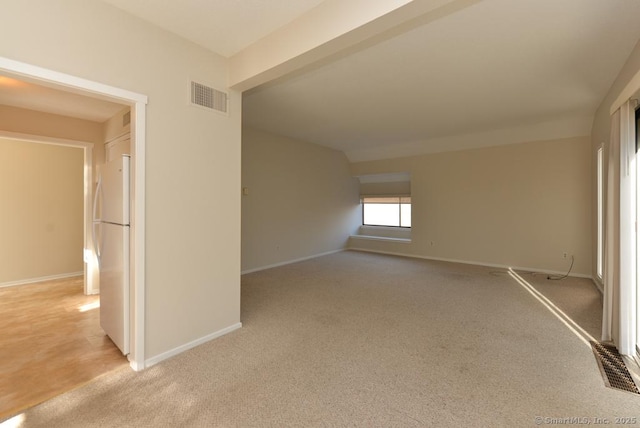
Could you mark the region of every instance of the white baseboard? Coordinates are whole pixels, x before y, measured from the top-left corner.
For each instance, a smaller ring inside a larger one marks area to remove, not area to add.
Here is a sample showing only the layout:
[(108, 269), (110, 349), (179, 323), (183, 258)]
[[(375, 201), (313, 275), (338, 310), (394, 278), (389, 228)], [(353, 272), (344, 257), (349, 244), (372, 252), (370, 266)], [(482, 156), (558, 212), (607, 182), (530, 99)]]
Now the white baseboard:
[(604, 289), (601, 280), (594, 278), (596, 277), (591, 277), (592, 280), (595, 286), (600, 292), (602, 294), (604, 294)]
[(413, 241), (409, 238), (405, 238), (389, 237), (382, 236), (362, 235), (350, 235), (350, 239), (357, 240), (365, 240), (382, 241), (404, 243), (410, 244)]
[(0, 283), (0, 288), (22, 285), (47, 281), (68, 278), (85, 275), (83, 271), (78, 271), (80, 272), (75, 272), (48, 276), (12, 281)]
[[(547, 270), (543, 270), (538, 268), (534, 268), (504, 265), (473, 261), (469, 261), (453, 259), (425, 256), (410, 254), (384, 251), (356, 248), (349, 248), (349, 250), (391, 255), (413, 258), (447, 262), (471, 265), (508, 269), (510, 268), (516, 271), (525, 271), (542, 273), (556, 275), (565, 275), (566, 272)], [(592, 279), (591, 275), (573, 273), (568, 276), (581, 278)]]
[(229, 333), (242, 327), (242, 323), (239, 322), (230, 326), (180, 346), (153, 357), (146, 360), (144, 366), (148, 368), (162, 361), (172, 357), (195, 347)]
[(286, 261), (273, 264), (251, 269), (241, 271), (241, 275), (243, 275), (268, 269), (282, 266), (295, 263), (312, 259), (340, 252), (345, 251), (345, 249), (339, 249), (335, 250), (305, 257)]
[(137, 372), (144, 370), (144, 365), (139, 363), (139, 362), (133, 360), (129, 360), (129, 364), (132, 369)]

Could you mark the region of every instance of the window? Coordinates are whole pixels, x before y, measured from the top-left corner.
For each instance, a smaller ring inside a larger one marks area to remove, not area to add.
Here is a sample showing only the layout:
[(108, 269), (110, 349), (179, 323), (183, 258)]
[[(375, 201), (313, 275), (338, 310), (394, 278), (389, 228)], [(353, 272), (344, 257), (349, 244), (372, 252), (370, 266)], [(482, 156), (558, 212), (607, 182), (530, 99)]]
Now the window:
[(603, 147), (600, 147), (597, 152), (597, 258), (596, 262), (597, 266), (597, 276), (602, 279), (603, 273), (603, 247), (604, 243), (603, 240), (603, 212), (604, 214), (603, 186), (604, 182), (603, 177), (604, 172), (603, 155)]
[(363, 225), (379, 226), (402, 227), (411, 228), (411, 196), (386, 196), (384, 197), (362, 197)]

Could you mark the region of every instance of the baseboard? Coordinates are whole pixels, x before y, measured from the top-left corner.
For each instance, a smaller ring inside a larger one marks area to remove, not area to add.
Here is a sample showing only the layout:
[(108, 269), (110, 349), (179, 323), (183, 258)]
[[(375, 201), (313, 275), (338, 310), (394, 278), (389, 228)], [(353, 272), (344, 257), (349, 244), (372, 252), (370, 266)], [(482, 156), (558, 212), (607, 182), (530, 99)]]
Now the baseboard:
[(286, 261), (255, 268), (241, 271), (241, 275), (243, 275), (268, 269), (287, 265), (320, 257), (341, 252), (346, 250), (344, 249), (335, 250), (305, 257)]
[(68, 278), (85, 275), (83, 271), (78, 271), (80, 272), (75, 272), (48, 276), (26, 279), (16, 281), (12, 281), (0, 283), (0, 288), (22, 285), (47, 281)]
[(129, 360), (129, 364), (132, 370), (133, 370), (137, 372), (144, 370), (144, 365), (139, 363), (139, 362), (131, 360)]
[[(525, 271), (557, 275), (565, 275), (566, 272), (547, 270), (543, 270), (538, 268), (534, 268), (515, 266), (511, 266), (473, 261), (469, 261), (454, 259), (442, 258), (410, 254), (384, 251), (356, 248), (349, 248), (348, 250), (399, 256), (404, 257), (414, 258), (463, 264), (506, 269), (510, 268), (516, 271)], [(592, 279), (592, 275), (580, 274), (571, 274), (568, 276), (580, 278)]]
[(595, 286), (600, 292), (602, 294), (604, 294), (604, 290), (602, 282), (594, 277), (591, 277), (592, 280)]
[(407, 238), (387, 237), (383, 236), (363, 235), (350, 235), (350, 239), (359, 240), (366, 240), (381, 241), (394, 242), (403, 243), (407, 243), (407, 244), (412, 242), (411, 238)]
[(195, 347), (229, 333), (242, 327), (242, 323), (239, 322), (230, 326), (180, 346), (150, 358), (145, 361), (144, 367), (148, 368), (162, 361), (170, 358)]

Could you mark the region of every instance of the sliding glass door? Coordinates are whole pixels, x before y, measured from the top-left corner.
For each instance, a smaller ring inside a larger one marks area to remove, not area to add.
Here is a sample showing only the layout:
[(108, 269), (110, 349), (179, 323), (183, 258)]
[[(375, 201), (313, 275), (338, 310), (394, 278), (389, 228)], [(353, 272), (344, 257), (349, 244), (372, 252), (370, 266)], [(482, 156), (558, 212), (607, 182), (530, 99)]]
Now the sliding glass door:
[[(636, 165), (636, 237), (636, 291), (636, 338), (635, 342), (636, 346), (636, 358), (640, 363), (640, 278), (640, 229), (638, 226), (640, 223), (640, 165)], [(636, 144), (635, 148), (636, 154), (636, 164), (637, 164), (640, 159), (640, 107), (637, 107), (635, 111), (635, 138)]]
[(599, 282), (604, 283), (603, 273), (604, 263), (604, 185), (604, 147), (602, 144), (597, 151), (597, 167), (596, 171), (597, 177), (597, 221), (596, 272)]

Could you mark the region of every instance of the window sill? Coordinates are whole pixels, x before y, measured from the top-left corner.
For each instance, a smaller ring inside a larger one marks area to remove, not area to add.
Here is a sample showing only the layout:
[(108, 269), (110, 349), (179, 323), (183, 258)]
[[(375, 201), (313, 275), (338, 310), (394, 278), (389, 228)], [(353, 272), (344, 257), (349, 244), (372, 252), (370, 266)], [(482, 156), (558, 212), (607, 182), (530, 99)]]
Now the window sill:
[(376, 225), (363, 225), (359, 227), (363, 230), (387, 230), (391, 231), (406, 230), (410, 231), (411, 227), (390, 226)]
[(366, 235), (350, 235), (350, 239), (361, 240), (387, 241), (403, 243), (411, 243), (412, 241), (411, 239), (403, 238), (386, 237)]

